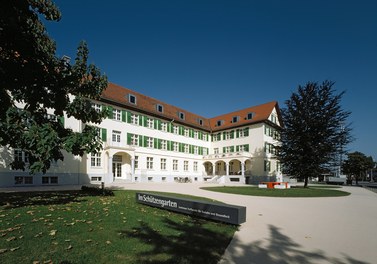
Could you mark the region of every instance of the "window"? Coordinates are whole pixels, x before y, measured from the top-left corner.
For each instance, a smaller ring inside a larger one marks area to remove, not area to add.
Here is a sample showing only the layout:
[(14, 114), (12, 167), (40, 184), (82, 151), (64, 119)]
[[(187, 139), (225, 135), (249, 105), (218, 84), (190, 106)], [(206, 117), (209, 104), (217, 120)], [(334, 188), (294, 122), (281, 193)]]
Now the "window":
[(271, 122), (276, 123), (277, 123), (277, 116), (275, 114), (271, 114), (269, 119), (270, 119)]
[(120, 121), (121, 119), (121, 111), (118, 109), (113, 109), (113, 119), (116, 120)]
[(184, 144), (184, 153), (189, 153), (189, 145), (188, 144)]
[(185, 128), (184, 131), (184, 136), (188, 137), (189, 135), (189, 129)]
[(194, 146), (194, 154), (197, 155), (199, 154), (199, 147), (198, 146)]
[(219, 154), (219, 148), (214, 148), (214, 154)]
[(250, 112), (252, 113), (248, 113), (246, 119), (249, 120), (250, 120), (254, 117), (254, 113)]
[(208, 149), (207, 148), (203, 148), (203, 153), (204, 157), (206, 155), (208, 155)]
[(147, 137), (147, 147), (149, 148), (153, 148), (153, 138), (149, 137)]
[(203, 126), (203, 120), (202, 119), (198, 119), (198, 121), (199, 125)]
[(178, 126), (173, 126), (173, 133), (175, 134), (179, 134), (179, 130)]
[(131, 137), (131, 145), (136, 146), (138, 145), (139, 139), (139, 135), (133, 134)]
[(194, 172), (197, 172), (198, 170), (198, 162), (195, 161), (193, 164), (193, 168)]
[(138, 125), (139, 121), (139, 116), (137, 114), (133, 114), (132, 112), (131, 117), (131, 124)]
[(184, 171), (188, 171), (188, 161), (184, 161)]
[(33, 177), (31, 176), (16, 176), (15, 179), (15, 183), (16, 185), (25, 184), (33, 184)]
[(153, 157), (147, 157), (147, 169), (153, 169)]
[(157, 104), (156, 106), (156, 110), (161, 113), (163, 113), (163, 106), (161, 104)]
[(207, 141), (208, 134), (207, 136), (207, 134), (203, 134), (203, 141)]
[(178, 115), (180, 119), (185, 120), (185, 113), (181, 112), (180, 111)]
[(167, 123), (163, 122), (162, 124), (161, 122), (161, 130), (165, 132), (167, 132)]
[(54, 176), (50, 177), (46, 176), (43, 176), (42, 179), (42, 184), (58, 184), (58, 177)]
[(166, 159), (165, 158), (161, 158), (161, 170), (166, 170)]
[(120, 137), (121, 137), (121, 133), (122, 132), (113, 130), (112, 133), (112, 141), (115, 142), (121, 142)]
[(231, 149), (231, 147), (229, 146), (225, 147), (224, 148), (224, 153), (228, 153), (232, 152)]
[(222, 140), (221, 139), (221, 133), (219, 133), (212, 136), (214, 142)]
[(223, 125), (224, 121), (223, 120), (219, 120), (216, 122), (216, 126), (220, 126)]
[(95, 111), (100, 112), (101, 112), (102, 108), (103, 107), (99, 104), (95, 103), (94, 102), (93, 107), (95, 110)]
[(134, 168), (137, 169), (139, 168), (139, 164), (138, 159), (140, 157), (136, 156), (135, 155), (134, 164)]
[(177, 142), (173, 142), (173, 151), (178, 152), (179, 150), (179, 144)]
[(153, 129), (154, 127), (154, 120), (150, 118), (147, 118), (147, 127)]
[(29, 154), (19, 149), (14, 149), (14, 160), (17, 162), (23, 162), (27, 164), (28, 162), (29, 164)]
[(91, 167), (101, 167), (101, 153), (95, 153), (97, 154), (91, 153)]
[(227, 140), (231, 139), (231, 133), (229, 132), (224, 132), (224, 139)]
[(194, 131), (194, 138), (197, 139), (198, 139), (199, 135), (198, 131)]
[(163, 150), (167, 150), (167, 141), (165, 140), (161, 140), (161, 149)]
[(135, 96), (131, 94), (129, 94), (129, 103), (136, 104), (137, 104), (136, 96)]
[(237, 123), (239, 120), (239, 116), (236, 116), (232, 117), (232, 123)]
[(173, 160), (173, 171), (178, 171), (178, 160)]
[(101, 182), (102, 181), (102, 177), (93, 176), (92, 178), (91, 176), (91, 181), (97, 182)]
[(271, 170), (270, 165), (270, 161), (265, 160), (264, 163), (264, 171), (266, 172), (270, 172), (270, 168)]

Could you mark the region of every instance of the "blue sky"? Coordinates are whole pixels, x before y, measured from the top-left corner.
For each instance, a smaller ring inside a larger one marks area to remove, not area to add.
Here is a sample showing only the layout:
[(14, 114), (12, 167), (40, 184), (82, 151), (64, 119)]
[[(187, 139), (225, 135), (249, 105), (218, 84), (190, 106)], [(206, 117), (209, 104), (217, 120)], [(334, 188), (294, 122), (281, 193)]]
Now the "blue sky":
[(98, 66), (112, 82), (206, 117), (211, 117), (275, 100), (284, 108), (286, 101), (299, 85), (303, 85), (309, 81), (331, 80), (336, 82), (335, 87), (338, 92), (346, 91), (342, 101), (342, 109), (353, 112), (349, 120), (352, 124), (355, 141), (348, 146), (349, 151), (360, 151), (377, 159), (377, 119), (377, 0), (352, 1), (348, 0), (287, 1), (271, 0), (257, 1), (223, 0), (139, 0), (77, 1), (57, 0), (57, 4), (63, 15), (59, 23), (47, 23), (48, 32), (57, 41), (57, 54), (74, 57), (79, 41), (86, 40), (90, 50), (90, 61)]

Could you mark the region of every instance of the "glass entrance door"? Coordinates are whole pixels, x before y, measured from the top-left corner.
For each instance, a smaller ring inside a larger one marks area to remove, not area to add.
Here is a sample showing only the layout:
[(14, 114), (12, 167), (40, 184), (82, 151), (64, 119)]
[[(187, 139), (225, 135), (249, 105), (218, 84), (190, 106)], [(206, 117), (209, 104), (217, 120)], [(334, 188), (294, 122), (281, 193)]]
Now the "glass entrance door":
[(122, 177), (122, 156), (114, 155), (113, 157), (113, 161), (112, 166), (113, 176), (114, 178), (118, 178)]

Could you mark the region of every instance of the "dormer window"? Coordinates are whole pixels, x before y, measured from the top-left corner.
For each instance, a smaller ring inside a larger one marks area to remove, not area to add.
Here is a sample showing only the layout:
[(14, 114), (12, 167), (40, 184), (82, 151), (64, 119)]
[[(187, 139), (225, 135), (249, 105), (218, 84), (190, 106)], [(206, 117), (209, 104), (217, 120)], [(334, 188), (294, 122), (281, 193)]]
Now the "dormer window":
[(136, 96), (131, 94), (129, 94), (129, 103), (131, 103), (136, 105), (137, 103)]
[(239, 116), (236, 116), (232, 117), (232, 123), (237, 123), (239, 120)]
[(198, 121), (199, 125), (203, 126), (203, 120), (202, 119), (198, 119)]
[(254, 113), (252, 112), (250, 113), (248, 113), (246, 118), (247, 120), (251, 120), (254, 116)]
[(185, 120), (185, 113), (181, 112), (179, 112), (178, 115), (180, 119)]
[(161, 113), (163, 113), (163, 109), (164, 111), (163, 106), (164, 105), (159, 104), (156, 105), (156, 110)]
[(224, 124), (224, 120), (219, 120), (216, 122), (216, 126), (220, 126)]

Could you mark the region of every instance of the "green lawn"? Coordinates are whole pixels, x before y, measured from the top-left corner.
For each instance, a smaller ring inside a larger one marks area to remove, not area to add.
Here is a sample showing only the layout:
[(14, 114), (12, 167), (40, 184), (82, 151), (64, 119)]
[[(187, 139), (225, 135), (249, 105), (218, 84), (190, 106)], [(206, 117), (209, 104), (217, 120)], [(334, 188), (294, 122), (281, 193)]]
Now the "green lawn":
[(135, 191), (115, 191), (115, 196), (97, 196), (78, 191), (65, 192), (17, 193), (0, 193), (0, 260), (1, 264), (12, 263), (143, 263), (217, 263), (238, 227), (195, 218), (135, 203)]
[(219, 192), (235, 194), (254, 196), (280, 197), (328, 197), (345, 196), (350, 195), (350, 193), (343, 191), (333, 189), (328, 186), (323, 186), (326, 188), (321, 188), (321, 186), (310, 187), (308, 188), (299, 187), (287, 189), (264, 189), (253, 186), (247, 187), (242, 187), (225, 186), (221, 187), (203, 187), (204, 190)]

